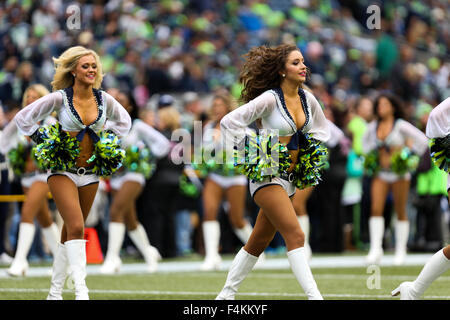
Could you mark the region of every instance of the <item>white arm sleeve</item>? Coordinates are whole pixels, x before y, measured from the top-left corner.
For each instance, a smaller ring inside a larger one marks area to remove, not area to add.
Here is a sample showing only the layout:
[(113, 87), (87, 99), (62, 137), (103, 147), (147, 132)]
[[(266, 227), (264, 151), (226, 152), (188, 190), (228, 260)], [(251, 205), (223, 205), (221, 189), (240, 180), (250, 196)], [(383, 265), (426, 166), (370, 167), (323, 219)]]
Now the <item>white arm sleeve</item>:
[(330, 138), (327, 140), (326, 145), (331, 148), (333, 148), (345, 137), (344, 132), (331, 121), (327, 119), (326, 120), (330, 129)]
[(141, 120), (138, 119), (134, 121), (132, 131), (136, 130), (138, 138), (146, 143), (150, 147), (151, 151), (157, 158), (161, 158), (165, 156), (169, 153), (170, 149), (170, 141), (161, 133)]
[(399, 124), (399, 129), (401, 133), (404, 137), (408, 139), (412, 139), (413, 143), (412, 147), (411, 148), (415, 153), (419, 155), (423, 155), (427, 149), (428, 147), (428, 140), (425, 134), (417, 128), (410, 123), (404, 120), (402, 120)]
[(0, 133), (0, 153), (5, 154), (6, 154), (12, 149), (18, 145), (19, 141), (18, 136), (19, 134), (17, 126), (15, 122), (14, 121), (10, 121)]
[(129, 133), (131, 126), (131, 119), (126, 109), (116, 100), (109, 94), (105, 92), (102, 92), (106, 100), (106, 116), (108, 121), (105, 124), (104, 130), (110, 130), (114, 132), (120, 139)]
[(431, 111), (426, 128), (426, 133), (427, 137), (432, 138), (441, 138), (447, 136), (450, 132), (450, 97), (442, 102)]
[(376, 129), (377, 123), (376, 121), (371, 121), (367, 126), (367, 128), (362, 138), (362, 149), (363, 153), (368, 153), (373, 150), (376, 149), (377, 145)]
[(230, 112), (221, 120), (220, 124), (223, 141), (227, 147), (227, 148), (237, 144), (243, 140), (252, 130), (247, 126), (254, 121), (267, 115), (276, 107), (276, 100), (274, 95), (271, 92), (267, 91), (254, 99)]
[(311, 127), (309, 131), (313, 138), (325, 142), (330, 138), (330, 127), (326, 118), (318, 101), (313, 94), (306, 90), (305, 89), (305, 93), (308, 101), (307, 102), (311, 109)]
[(63, 102), (62, 99), (62, 94), (58, 92), (53, 92), (35, 101), (18, 112), (14, 118), (15, 123), (16, 123), (19, 130), (23, 135), (29, 136), (33, 134), (39, 127), (38, 122), (43, 120), (54, 111), (58, 111), (61, 107)]

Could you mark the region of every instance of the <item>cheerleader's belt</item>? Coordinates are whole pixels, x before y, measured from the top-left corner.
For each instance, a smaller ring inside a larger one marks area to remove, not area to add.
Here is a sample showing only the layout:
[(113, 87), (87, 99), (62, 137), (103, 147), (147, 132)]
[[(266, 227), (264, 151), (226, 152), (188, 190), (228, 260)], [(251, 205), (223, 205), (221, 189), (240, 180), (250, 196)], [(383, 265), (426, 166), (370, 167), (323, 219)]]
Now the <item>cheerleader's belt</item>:
[[(74, 167), (66, 170), (65, 171), (73, 174), (77, 174), (78, 176), (82, 176), (91, 174), (95, 174), (94, 173), (93, 169), (82, 167)], [(54, 173), (58, 172), (53, 170), (50, 172)]]
[(280, 174), (280, 178), (281, 178), (291, 183), (294, 182), (294, 174), (292, 171), (291, 173), (285, 172), (281, 172)]

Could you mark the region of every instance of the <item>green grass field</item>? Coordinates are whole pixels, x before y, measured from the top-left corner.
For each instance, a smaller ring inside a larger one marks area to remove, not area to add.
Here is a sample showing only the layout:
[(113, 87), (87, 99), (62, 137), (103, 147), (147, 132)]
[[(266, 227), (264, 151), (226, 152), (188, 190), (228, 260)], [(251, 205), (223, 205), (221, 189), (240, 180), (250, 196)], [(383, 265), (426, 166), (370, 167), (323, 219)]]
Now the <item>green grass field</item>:
[[(140, 273), (130, 274), (120, 274), (111, 276), (92, 274), (87, 276), (87, 284), (90, 290), (90, 298), (96, 300), (213, 300), (224, 285), (227, 271), (202, 272), (198, 271), (181, 272), (183, 271), (171, 272), (161, 271), (153, 274)], [(390, 292), (403, 281), (414, 280), (421, 270), (422, 266), (385, 267), (381, 266), (376, 273), (366, 267), (338, 268), (312, 268), (313, 274), (324, 299), (339, 300), (394, 300), (399, 298), (390, 296)], [(302, 300), (306, 299), (302, 289), (290, 269), (257, 270), (252, 271), (248, 277), (242, 284), (235, 299), (256, 300)], [(0, 300), (38, 300), (45, 299), (50, 285), (50, 276), (37, 277), (13, 278), (0, 277)], [(440, 300), (445, 299), (450, 299), (450, 274), (446, 273), (436, 280), (425, 293), (424, 299)], [(64, 299), (74, 299), (73, 290), (66, 288), (64, 294)], [(232, 255), (223, 257), (228, 260), (232, 259)], [(184, 260), (180, 259), (178, 263), (182, 266)], [(0, 272), (4, 273), (5, 268), (0, 268)]]

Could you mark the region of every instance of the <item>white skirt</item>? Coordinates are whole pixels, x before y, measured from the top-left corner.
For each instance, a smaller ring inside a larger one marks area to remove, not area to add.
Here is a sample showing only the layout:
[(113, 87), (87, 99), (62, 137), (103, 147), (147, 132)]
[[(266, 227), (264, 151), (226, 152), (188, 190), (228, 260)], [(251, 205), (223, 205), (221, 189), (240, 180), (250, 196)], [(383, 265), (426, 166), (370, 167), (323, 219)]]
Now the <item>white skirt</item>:
[(218, 174), (212, 173), (210, 173), (207, 177), (219, 185), (222, 189), (227, 189), (233, 186), (242, 185), (246, 186), (247, 184), (247, 178), (245, 175), (231, 176), (230, 177), (226, 176), (222, 176)]
[(255, 193), (259, 190), (265, 187), (272, 185), (279, 185), (285, 190), (289, 197), (291, 197), (295, 195), (296, 189), (295, 184), (279, 177), (276, 177), (271, 179), (271, 181), (259, 182), (250, 182), (249, 187), (251, 196), (254, 197)]
[(110, 179), (110, 185), (111, 189), (115, 190), (119, 190), (126, 181), (133, 181), (138, 183), (142, 186), (146, 185), (145, 184), (145, 178), (143, 174), (135, 172), (125, 172), (125, 173), (117, 175), (113, 175)]
[(21, 184), (23, 188), (29, 188), (36, 182), (40, 182), (47, 183), (47, 179), (48, 175), (47, 173), (44, 173), (37, 171), (31, 173), (25, 174), (21, 177)]

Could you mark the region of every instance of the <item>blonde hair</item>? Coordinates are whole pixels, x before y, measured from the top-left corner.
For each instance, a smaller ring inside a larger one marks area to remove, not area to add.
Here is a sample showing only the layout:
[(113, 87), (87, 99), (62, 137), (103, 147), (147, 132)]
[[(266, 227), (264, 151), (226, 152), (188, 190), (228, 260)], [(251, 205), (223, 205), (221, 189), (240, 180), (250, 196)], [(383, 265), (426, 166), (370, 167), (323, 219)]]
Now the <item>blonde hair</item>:
[(207, 115), (209, 119), (211, 119), (213, 115), (213, 110), (212, 105), (214, 101), (214, 100), (219, 99), (224, 103), (227, 108), (227, 114), (237, 108), (237, 102), (235, 98), (227, 91), (229, 90), (223, 89), (225, 90), (220, 90), (216, 91), (212, 97), (211, 102), (211, 106), (207, 111)]
[(227, 111), (228, 113), (232, 111), (237, 108), (237, 103), (233, 96), (227, 91), (223, 90), (220, 91), (215, 93), (213, 97), (213, 101), (216, 99), (218, 99), (222, 100), (227, 107)]
[(158, 110), (158, 117), (160, 121), (164, 123), (165, 127), (169, 128), (172, 131), (176, 129), (180, 128), (180, 114), (176, 108), (172, 106), (173, 107), (165, 107)]
[(54, 91), (70, 87), (74, 84), (74, 78), (71, 72), (75, 69), (80, 58), (87, 55), (91, 55), (95, 58), (97, 65), (97, 69), (96, 78), (93, 87), (99, 89), (101, 85), (103, 78), (102, 67), (100, 59), (98, 55), (95, 51), (88, 49), (82, 46), (75, 46), (70, 48), (65, 51), (57, 58), (52, 58), (55, 66), (55, 74), (51, 83), (52, 87)]
[(27, 96), (29, 92), (30, 91), (34, 91), (39, 95), (39, 99), (40, 98), (50, 93), (49, 91), (44, 85), (40, 84), (35, 84), (28, 86), (23, 95), (22, 102), (22, 107), (25, 107), (26, 105)]

